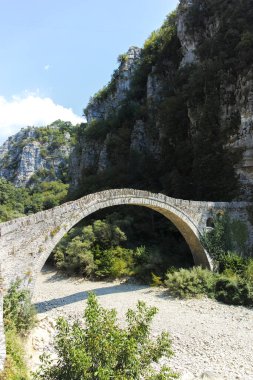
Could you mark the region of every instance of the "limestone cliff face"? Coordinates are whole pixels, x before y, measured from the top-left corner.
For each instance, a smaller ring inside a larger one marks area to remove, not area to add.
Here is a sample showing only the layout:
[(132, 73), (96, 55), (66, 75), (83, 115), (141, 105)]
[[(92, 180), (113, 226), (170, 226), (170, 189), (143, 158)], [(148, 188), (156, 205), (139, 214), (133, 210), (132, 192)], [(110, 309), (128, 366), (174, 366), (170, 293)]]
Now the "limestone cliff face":
[[(82, 177), (88, 173), (97, 172), (99, 169), (99, 160), (101, 155), (103, 151), (103, 147), (102, 143), (94, 141), (89, 140), (82, 136), (78, 142), (73, 151), (70, 157), (70, 170), (72, 182), (72, 186), (74, 189), (77, 188), (81, 181)], [(107, 163), (107, 159), (104, 164), (107, 166), (108, 162)]]
[[(216, 8), (211, 0), (181, 0), (177, 10), (174, 37), (169, 32), (167, 37), (172, 39), (167, 46), (162, 33), (158, 37), (151, 50), (133, 47), (121, 58), (119, 67), (113, 75), (112, 80), (106, 87), (92, 98), (85, 110), (89, 129), (100, 125), (99, 137), (91, 138), (85, 134), (80, 137), (71, 157), (72, 188), (85, 185), (91, 176), (99, 176), (120, 164), (129, 165), (134, 154), (142, 163), (150, 159), (162, 170), (161, 177), (167, 176), (166, 170), (173, 172), (173, 164), (183, 152), (175, 153), (182, 138), (186, 140), (181, 149), (189, 143), (192, 153), (188, 160), (193, 159), (193, 164), (199, 157), (193, 158), (197, 151), (194, 145), (199, 133), (199, 126), (207, 111), (203, 99), (210, 97), (213, 91), (218, 102), (216, 117), (221, 133), (230, 127), (231, 131), (223, 142), (223, 146), (234, 154), (235, 151), (242, 152), (242, 157), (236, 164), (236, 169), (240, 182), (240, 199), (250, 199), (253, 194), (253, 73), (252, 62), (245, 64), (244, 70), (234, 69), (233, 60), (228, 61), (228, 67), (218, 67), (223, 76), (215, 85), (213, 90), (203, 87), (199, 90), (199, 99), (195, 100), (191, 93), (186, 97), (182, 90), (184, 83), (179, 89), (176, 77), (186, 73), (195, 67), (196, 82), (201, 77), (209, 61), (219, 61), (221, 56), (215, 51), (221, 35), (231, 35), (235, 34), (239, 44), (243, 39), (243, 31), (228, 30), (231, 24), (226, 24), (228, 18), (233, 23), (232, 11), (237, 5), (236, 1), (230, 11), (223, 0)], [(177, 109), (174, 102), (180, 91), (185, 102), (181, 108), (185, 106), (188, 119), (184, 123), (185, 132), (182, 136), (180, 123), (177, 119)], [(173, 120), (179, 122), (178, 135), (183, 137), (170, 136), (168, 132), (171, 118), (162, 117), (164, 112), (169, 114), (170, 103), (174, 108)], [(184, 169), (175, 168), (175, 174), (183, 176)], [(134, 118), (131, 114), (131, 107), (137, 107)], [(121, 110), (126, 114), (123, 118), (119, 115)], [(140, 79), (142, 74), (146, 76), (146, 80)], [(141, 80), (141, 96), (138, 84)], [(158, 190), (165, 190), (158, 184)], [(168, 110), (164, 103), (168, 100)], [(165, 159), (164, 152), (170, 157)], [(128, 170), (136, 170), (129, 166)], [(195, 181), (189, 177), (190, 183)], [(118, 124), (115, 128), (115, 118)]]
[[(223, 115), (231, 115), (235, 109), (239, 111), (241, 122), (237, 135), (231, 136), (231, 147), (236, 149), (240, 148), (243, 152), (242, 159), (237, 168), (238, 174), (239, 174), (243, 192), (242, 193), (250, 198), (253, 184), (253, 68), (244, 76), (239, 76), (238, 80), (234, 89), (230, 89), (235, 92), (236, 102), (234, 109), (224, 104), (223, 109)], [(227, 93), (229, 93), (229, 89), (225, 89)]]
[[(241, 185), (241, 198), (251, 200), (253, 195), (253, 64), (247, 64), (248, 68), (242, 72), (238, 71), (237, 75), (237, 79), (220, 86), (219, 91), (221, 106), (219, 116), (221, 123), (225, 126), (235, 115), (238, 119), (238, 129), (235, 134), (232, 133), (227, 143), (231, 150), (240, 150), (242, 153), (242, 160), (236, 165), (236, 169)], [(181, 0), (178, 10), (177, 27), (177, 34), (182, 47), (183, 58), (180, 65), (194, 64), (202, 59), (198, 56), (198, 49), (204, 41), (215, 39), (217, 33), (221, 27), (219, 14), (205, 15), (201, 21), (203, 26), (199, 29), (189, 25), (189, 21), (188, 17), (193, 8), (204, 7), (203, 2), (194, 0)], [(198, 114), (202, 110), (193, 110), (190, 106), (188, 110), (193, 132)]]
[(194, 3), (190, 0), (184, 0), (180, 2), (180, 3), (178, 15), (177, 26), (177, 34), (179, 39), (181, 43), (182, 48), (183, 58), (181, 62), (182, 65), (194, 63), (197, 58), (196, 55), (196, 48), (197, 40), (196, 42), (197, 37), (193, 34), (189, 35), (186, 22), (188, 11), (192, 5)]
[[(20, 187), (26, 186), (32, 180), (37, 176), (39, 181), (62, 179), (63, 171), (68, 170), (68, 162), (70, 153), (72, 149), (71, 138), (70, 134), (66, 128), (71, 126), (65, 123), (65, 129), (60, 130), (58, 125), (55, 122), (53, 125), (41, 128), (30, 127), (24, 128), (16, 134), (10, 137), (0, 148), (0, 177), (9, 181)], [(64, 123), (60, 122), (62, 127)]]

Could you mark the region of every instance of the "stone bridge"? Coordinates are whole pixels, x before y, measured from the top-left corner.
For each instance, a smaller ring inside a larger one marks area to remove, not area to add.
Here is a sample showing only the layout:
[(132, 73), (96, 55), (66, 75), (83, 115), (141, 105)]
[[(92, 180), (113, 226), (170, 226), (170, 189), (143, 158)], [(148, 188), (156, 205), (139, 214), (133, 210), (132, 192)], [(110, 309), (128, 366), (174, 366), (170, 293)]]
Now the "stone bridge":
[[(234, 202), (230, 203), (189, 201), (171, 198), (164, 195), (144, 191), (129, 189), (108, 190), (85, 196), (78, 200), (68, 202), (52, 209), (40, 212), (29, 216), (16, 219), (0, 224), (0, 266), (3, 283), (3, 289), (8, 289), (10, 283), (17, 278), (21, 278), (24, 286), (33, 288), (37, 276), (55, 246), (72, 227), (87, 216), (101, 209), (118, 205), (130, 205), (143, 206), (154, 210), (163, 215), (173, 223), (182, 234), (190, 248), (196, 265), (200, 265), (206, 268), (212, 268), (212, 263), (210, 257), (201, 244), (200, 237), (207, 228), (212, 217), (221, 211), (227, 211), (232, 219), (240, 219), (247, 224), (249, 232), (249, 243), (251, 243), (253, 235), (252, 227), (248, 220), (247, 208), (250, 204), (243, 202)], [(0, 302), (0, 369), (3, 362), (4, 353), (2, 315), (2, 302)], [(2, 297), (0, 287), (0, 301)]]

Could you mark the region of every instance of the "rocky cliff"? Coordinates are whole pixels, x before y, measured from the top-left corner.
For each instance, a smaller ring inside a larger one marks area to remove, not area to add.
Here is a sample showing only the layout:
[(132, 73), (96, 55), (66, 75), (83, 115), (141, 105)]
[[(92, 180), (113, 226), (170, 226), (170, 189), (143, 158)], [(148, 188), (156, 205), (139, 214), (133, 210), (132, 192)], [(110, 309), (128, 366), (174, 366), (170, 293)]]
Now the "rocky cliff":
[(253, 46), (253, 8), (252, 0), (235, 1), (191, 0), (181, 0), (177, 10), (166, 19), (160, 30), (152, 33), (142, 49), (132, 48), (121, 58), (119, 67), (113, 75), (111, 82), (101, 91), (93, 97), (85, 110), (88, 124), (80, 129), (77, 144), (71, 157), (72, 191), (84, 193), (112, 186), (133, 186), (163, 192), (172, 196), (195, 199), (226, 200), (251, 198), (253, 186), (253, 138), (252, 134), (253, 118), (253, 82), (252, 78)]
[(48, 181), (60, 179), (65, 181), (68, 171), (69, 156), (72, 150), (73, 144), (73, 134), (74, 129), (70, 123), (66, 122), (57, 121), (46, 127), (37, 128), (33, 127), (24, 128), (19, 132), (13, 136), (9, 137), (7, 141), (0, 147), (0, 177), (5, 179), (13, 183), (19, 187), (23, 187), (37, 180), (42, 181)]
[(117, 107), (119, 107), (121, 102), (126, 98), (127, 93), (130, 88), (131, 80), (137, 62), (140, 56), (141, 49), (137, 47), (130, 47), (127, 53), (119, 56), (118, 60), (120, 64), (118, 69), (113, 74), (111, 82), (96, 94), (90, 101), (85, 111), (85, 115), (89, 124), (94, 120), (103, 120), (109, 117), (113, 112), (117, 111)]
[[(72, 198), (94, 191), (115, 187), (132, 187), (161, 192), (174, 197), (199, 200), (213, 200), (252, 199), (253, 184), (253, 0), (181, 0), (177, 10), (167, 17), (160, 29), (152, 33), (142, 48), (131, 47), (126, 54), (119, 55), (119, 67), (113, 74), (110, 82), (92, 98), (84, 110), (88, 122), (75, 128), (54, 125), (42, 130), (27, 128), (9, 139), (0, 149), (0, 175), (19, 186), (27, 185), (37, 178), (48, 180), (70, 175)], [(70, 171), (67, 163), (70, 155)]]

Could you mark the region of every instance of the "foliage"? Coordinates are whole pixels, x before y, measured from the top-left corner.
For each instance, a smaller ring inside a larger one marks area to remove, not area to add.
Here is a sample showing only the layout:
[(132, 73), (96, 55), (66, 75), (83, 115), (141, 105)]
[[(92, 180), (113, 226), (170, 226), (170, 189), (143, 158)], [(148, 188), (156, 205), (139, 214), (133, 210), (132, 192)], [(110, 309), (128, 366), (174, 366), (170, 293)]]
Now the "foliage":
[(243, 275), (245, 277), (246, 281), (251, 282), (249, 283), (253, 284), (253, 259), (251, 258), (250, 257), (247, 261), (247, 265), (244, 270)]
[[(47, 144), (46, 149), (47, 156), (56, 149), (60, 148), (62, 145), (66, 145), (66, 140), (69, 139), (70, 145), (74, 135), (76, 132), (75, 127), (69, 122), (65, 122), (60, 120), (56, 120), (51, 124), (45, 127), (35, 128), (35, 139), (43, 144)], [(66, 133), (68, 134), (69, 138), (66, 138)]]
[(180, 44), (176, 32), (176, 14), (175, 12), (167, 17), (161, 28), (151, 33), (150, 37), (146, 40), (142, 50), (140, 59), (131, 82), (130, 93), (131, 99), (140, 100), (146, 96), (146, 88), (148, 77), (154, 66), (155, 72), (162, 73), (166, 70), (166, 65), (164, 62), (167, 58), (172, 64), (172, 68), (174, 68), (179, 64), (181, 57)]
[(6, 342), (6, 353), (7, 355), (4, 370), (0, 375), (0, 380), (29, 380), (28, 372), (25, 361), (25, 356), (22, 339), (24, 335), (28, 333), (35, 323), (35, 310), (31, 303), (31, 297), (29, 291), (20, 287), (22, 281), (18, 280), (16, 282), (12, 283), (7, 293), (4, 297), (3, 306), (3, 313)]
[(202, 243), (213, 259), (215, 260), (224, 262), (226, 255), (229, 259), (234, 257), (228, 255), (228, 252), (235, 252), (240, 255), (244, 255), (246, 256), (248, 252), (248, 248), (246, 244), (247, 240), (248, 230), (246, 224), (238, 220), (231, 220), (228, 214), (222, 212), (214, 215), (213, 220), (214, 228), (210, 231), (206, 232), (202, 237)]
[(32, 212), (36, 212), (48, 209), (56, 206), (66, 201), (68, 189), (69, 185), (65, 184), (60, 181), (44, 182), (38, 182), (34, 187), (29, 189), (25, 188), (17, 188), (11, 183), (3, 179), (0, 179), (0, 221), (4, 222), (11, 219), (23, 216)]
[(197, 297), (205, 295), (209, 295), (210, 296), (214, 294), (215, 279), (215, 275), (211, 272), (209, 270), (203, 269), (200, 267), (195, 267), (190, 270), (185, 269), (181, 269), (172, 273), (168, 272), (166, 276), (165, 284), (168, 289), (174, 296), (182, 298), (188, 298)]
[(253, 306), (253, 287), (252, 282), (248, 282), (242, 278), (234, 276), (235, 277), (220, 276), (216, 283), (215, 291), (215, 295), (216, 299), (225, 303), (229, 304), (238, 305)]
[[(178, 271), (168, 272), (166, 277), (165, 284), (171, 294), (177, 297), (184, 298), (198, 297), (204, 295), (208, 297), (214, 298), (224, 303), (235, 305), (253, 306), (253, 282), (247, 278), (247, 265), (245, 271), (239, 275), (231, 269), (227, 269), (223, 273), (219, 274), (199, 268), (194, 268), (190, 270), (182, 269)], [(252, 277), (252, 267), (250, 270)]]
[(3, 372), (0, 373), (0, 380), (27, 380), (29, 379), (24, 357), (24, 351), (22, 342), (17, 335), (15, 330), (11, 329), (6, 331), (5, 335), (6, 341), (6, 348), (7, 356), (5, 366)]
[(153, 273), (151, 273), (152, 277), (152, 281), (151, 286), (158, 287), (163, 285), (163, 282), (160, 276), (158, 276)]
[(126, 240), (126, 236), (118, 226), (109, 223), (105, 220), (96, 220), (93, 224), (72, 231), (55, 250), (54, 259), (58, 268), (66, 270), (70, 273), (78, 273), (88, 277), (109, 277), (113, 278), (117, 277), (121, 277), (130, 273), (132, 251), (119, 246), (120, 242)]
[(23, 215), (25, 211), (25, 206), (29, 199), (29, 194), (27, 190), (23, 189), (17, 188), (9, 182), (3, 179), (0, 179), (0, 221), (3, 222), (13, 218), (18, 217)]
[(52, 181), (48, 182), (41, 182), (34, 186), (30, 192), (30, 202), (26, 204), (25, 209), (26, 213), (42, 211), (48, 209), (52, 208), (59, 205), (63, 203), (67, 200), (67, 196), (69, 185), (65, 184), (60, 181)]
[(104, 140), (106, 136), (109, 131), (109, 124), (105, 121), (98, 120), (94, 120), (88, 125), (86, 125), (82, 133), (85, 138), (91, 140), (99, 141)]
[(177, 378), (168, 367), (156, 373), (152, 370), (151, 363), (156, 362), (164, 355), (168, 358), (172, 355), (171, 344), (168, 334), (164, 332), (153, 341), (150, 337), (150, 329), (152, 320), (157, 310), (153, 308), (148, 308), (142, 301), (138, 302), (136, 311), (129, 309), (126, 315), (127, 325), (125, 329), (119, 327), (115, 310), (107, 310), (100, 306), (94, 294), (89, 294), (83, 324), (77, 321), (70, 325), (65, 319), (60, 318), (57, 323), (57, 333), (54, 344), (58, 358), (56, 362), (49, 356), (45, 355), (42, 359), (42, 365), (35, 376), (36, 380), (48, 379), (61, 380), (80, 380), (89, 379), (96, 380), (117, 379), (121, 380), (156, 379), (164, 378), (169, 379)]
[(4, 312), (3, 313), (5, 329), (8, 330), (14, 330), (20, 334), (24, 334), (28, 332), (34, 325), (35, 321), (35, 310), (31, 303), (31, 299), (30, 292), (26, 289), (22, 289), (20, 286), (22, 281), (18, 280), (12, 283), (7, 293), (4, 297), (3, 308)]
[(220, 273), (227, 272), (233, 273), (237, 275), (244, 275), (244, 274), (247, 269), (247, 265), (248, 259), (242, 257), (237, 254), (238, 253), (228, 251), (228, 252), (222, 254), (219, 258), (219, 271)]
[[(133, 276), (146, 283), (152, 283), (152, 273), (157, 276), (164, 278), (164, 274), (167, 268), (172, 265), (178, 267), (189, 267), (192, 263), (192, 256), (185, 243), (181, 238), (179, 233), (173, 230), (170, 223), (166, 219), (161, 217), (157, 214), (145, 209), (140, 213), (136, 208), (132, 209), (120, 207), (121, 213), (117, 212), (108, 215), (106, 212), (101, 211), (96, 217), (107, 217), (104, 219), (87, 219), (81, 224), (73, 229), (67, 234), (64, 237), (54, 250), (53, 255), (57, 268), (66, 271), (70, 274), (75, 273), (91, 278), (116, 278)], [(149, 220), (154, 227), (150, 228)], [(171, 235), (167, 234), (171, 231)]]
[[(191, 270), (182, 269), (178, 271), (168, 272), (166, 277), (165, 284), (173, 295), (183, 298), (187, 298), (201, 295), (205, 295), (209, 297), (214, 297), (218, 300), (229, 304), (249, 306), (253, 305), (253, 259), (240, 255), (245, 249), (245, 242), (246, 238), (245, 227), (240, 221), (230, 219), (227, 214), (219, 213), (213, 220), (213, 229), (202, 236), (202, 243), (217, 264), (217, 269), (219, 273), (215, 273), (199, 268), (194, 268)], [(237, 251), (231, 251), (229, 250), (237, 247)]]

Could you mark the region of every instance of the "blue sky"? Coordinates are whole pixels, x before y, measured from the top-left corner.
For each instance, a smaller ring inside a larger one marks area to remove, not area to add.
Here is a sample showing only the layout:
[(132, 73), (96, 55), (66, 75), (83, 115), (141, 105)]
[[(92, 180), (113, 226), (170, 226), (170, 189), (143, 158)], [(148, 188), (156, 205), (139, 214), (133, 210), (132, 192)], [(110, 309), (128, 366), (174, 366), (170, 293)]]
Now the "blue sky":
[(82, 110), (86, 105), (90, 97), (109, 81), (112, 73), (116, 67), (118, 55), (127, 51), (129, 46), (142, 46), (145, 40), (153, 30), (160, 27), (167, 14), (176, 8), (178, 0), (130, 0), (126, 1), (108, 0), (0, 0), (1, 9), (0, 14), (0, 33), (2, 37), (0, 48), (0, 140), (17, 131), (21, 126), (46, 124), (58, 118), (79, 122), (82, 115)]

